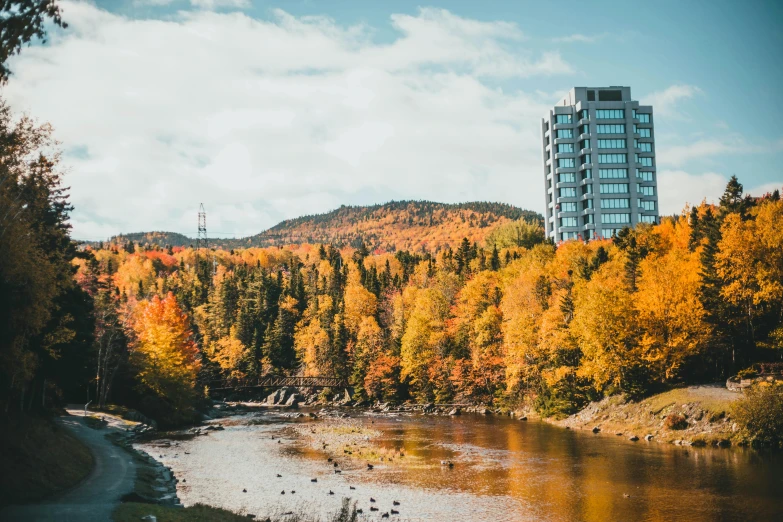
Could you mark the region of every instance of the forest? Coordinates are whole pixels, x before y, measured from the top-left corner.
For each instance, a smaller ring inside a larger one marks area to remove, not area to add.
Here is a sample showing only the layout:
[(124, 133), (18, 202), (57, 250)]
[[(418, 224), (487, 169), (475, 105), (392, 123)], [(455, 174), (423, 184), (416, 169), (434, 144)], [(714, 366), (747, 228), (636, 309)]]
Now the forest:
[[(286, 220), (261, 233), (241, 238), (209, 237), (209, 244), (218, 248), (231, 249), (252, 247), (281, 246), (296, 244), (331, 244), (339, 248), (350, 245), (358, 249), (362, 244), (372, 252), (394, 252), (400, 250), (426, 251), (449, 246), (455, 249), (464, 237), (474, 242), (484, 243), (492, 231), (499, 225), (524, 218), (531, 223), (542, 223), (544, 218), (540, 214), (503, 203), (477, 202), (446, 204), (427, 201), (392, 201), (387, 203), (370, 206), (343, 206), (333, 211)], [(162, 231), (122, 234), (108, 239), (114, 243), (130, 242), (162, 246), (194, 246), (197, 241), (182, 234)], [(93, 247), (99, 242), (89, 242)]]
[(525, 405), (547, 416), (571, 414), (596, 398), (621, 392), (636, 398), (679, 383), (717, 382), (757, 364), (780, 364), (783, 348), (783, 207), (778, 190), (757, 199), (744, 194), (742, 184), (733, 176), (718, 204), (687, 206), (679, 216), (664, 218), (661, 224), (628, 227), (611, 240), (550, 244), (537, 221), (503, 219), (489, 228), (482, 242), (465, 238), (456, 246), (436, 244), (427, 250), (374, 251), (366, 245), (300, 243), (261, 248), (206, 249), (133, 242), (121, 237), (101, 245), (78, 245), (70, 237), (68, 194), (50, 127), (25, 117), (15, 119), (6, 105), (0, 107), (0, 365), (0, 402), (6, 412), (35, 410), (68, 401), (126, 404), (168, 425), (191, 422), (211, 387), (250, 382), (269, 374), (338, 376), (350, 381), (357, 401), (473, 402), (512, 407)]

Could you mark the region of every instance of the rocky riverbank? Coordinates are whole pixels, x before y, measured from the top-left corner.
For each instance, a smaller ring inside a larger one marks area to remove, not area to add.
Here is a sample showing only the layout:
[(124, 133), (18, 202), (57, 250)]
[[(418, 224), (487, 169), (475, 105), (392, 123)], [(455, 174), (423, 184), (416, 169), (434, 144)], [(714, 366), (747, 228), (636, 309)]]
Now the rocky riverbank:
[(652, 396), (640, 401), (630, 401), (620, 394), (590, 404), (578, 413), (561, 420), (547, 420), (552, 423), (570, 429), (589, 430), (596, 434), (623, 437), (635, 442), (641, 440), (699, 446), (711, 445), (726, 447), (737, 441), (738, 427), (731, 417), (731, 404), (741, 397), (741, 393), (733, 392), (720, 385), (708, 386), (693, 386), (672, 390)]

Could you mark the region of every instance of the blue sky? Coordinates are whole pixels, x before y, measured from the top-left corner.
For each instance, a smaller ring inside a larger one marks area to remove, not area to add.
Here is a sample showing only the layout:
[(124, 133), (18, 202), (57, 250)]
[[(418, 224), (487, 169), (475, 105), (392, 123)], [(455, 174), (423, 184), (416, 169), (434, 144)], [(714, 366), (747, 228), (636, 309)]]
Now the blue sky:
[(424, 2), (194, 0), (64, 1), (69, 30), (56, 32), (46, 46), (28, 48), (10, 64), (15, 74), (4, 91), (12, 106), (53, 124), (62, 143), (75, 210), (73, 220), (76, 237), (99, 238), (122, 232), (161, 229), (193, 234), (197, 204), (204, 201), (213, 233), (238, 236), (255, 233), (285, 218), (326, 211), (343, 204), (379, 203), (393, 199), (429, 199), (441, 201), (499, 200), (542, 212), (544, 204), (537, 119), (572, 86), (630, 85), (635, 99), (655, 105), (661, 212), (678, 213), (686, 203), (717, 198), (731, 173), (755, 194), (783, 185), (783, 105), (779, 100), (783, 87), (783, 2), (492, 2), (442, 1)]

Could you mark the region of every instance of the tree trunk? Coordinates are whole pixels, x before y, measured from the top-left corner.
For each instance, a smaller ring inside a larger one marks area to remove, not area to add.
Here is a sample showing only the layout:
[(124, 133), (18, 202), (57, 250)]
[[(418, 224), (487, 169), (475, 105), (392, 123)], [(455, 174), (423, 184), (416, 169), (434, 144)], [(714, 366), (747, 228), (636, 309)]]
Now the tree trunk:
[(46, 389), (47, 379), (45, 378), (44, 377), (43, 381), (41, 397), (41, 405), (43, 410), (46, 406), (45, 405), (45, 399)]

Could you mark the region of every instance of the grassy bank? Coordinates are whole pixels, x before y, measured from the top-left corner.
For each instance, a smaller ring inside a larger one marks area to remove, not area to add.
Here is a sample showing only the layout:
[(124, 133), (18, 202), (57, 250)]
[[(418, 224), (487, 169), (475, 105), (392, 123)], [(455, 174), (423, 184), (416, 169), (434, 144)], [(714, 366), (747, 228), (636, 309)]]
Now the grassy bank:
[(713, 444), (726, 444), (736, 439), (737, 431), (731, 413), (732, 404), (743, 395), (728, 390), (720, 386), (691, 386), (671, 390), (637, 401), (630, 401), (619, 395), (606, 398), (601, 401), (592, 403), (576, 414), (553, 423), (570, 428), (592, 430), (597, 427), (601, 433), (629, 437), (635, 436), (641, 438), (651, 434), (658, 442), (675, 442), (698, 445)]
[(180, 508), (143, 503), (128, 502), (120, 505), (113, 514), (113, 521), (118, 522), (137, 522), (147, 515), (152, 515), (156, 517), (158, 522), (230, 522), (248, 521), (248, 518), (223, 509), (198, 504), (187, 508)]
[(88, 448), (61, 426), (48, 417), (30, 416), (8, 419), (0, 433), (0, 466), (3, 470), (0, 474), (0, 505), (28, 503), (45, 498), (74, 486), (87, 476), (94, 464), (93, 458)]
[[(135, 522), (149, 515), (155, 516), (158, 522), (237, 522), (252, 519), (247, 515), (240, 515), (224, 509), (198, 504), (185, 508), (178, 508), (142, 503), (129, 502), (120, 505), (113, 513), (113, 522)], [(261, 516), (251, 518), (263, 522), (358, 522), (358, 515), (355, 504), (348, 499), (344, 499), (341, 509), (324, 519), (316, 518), (300, 512), (293, 512), (269, 517)]]

